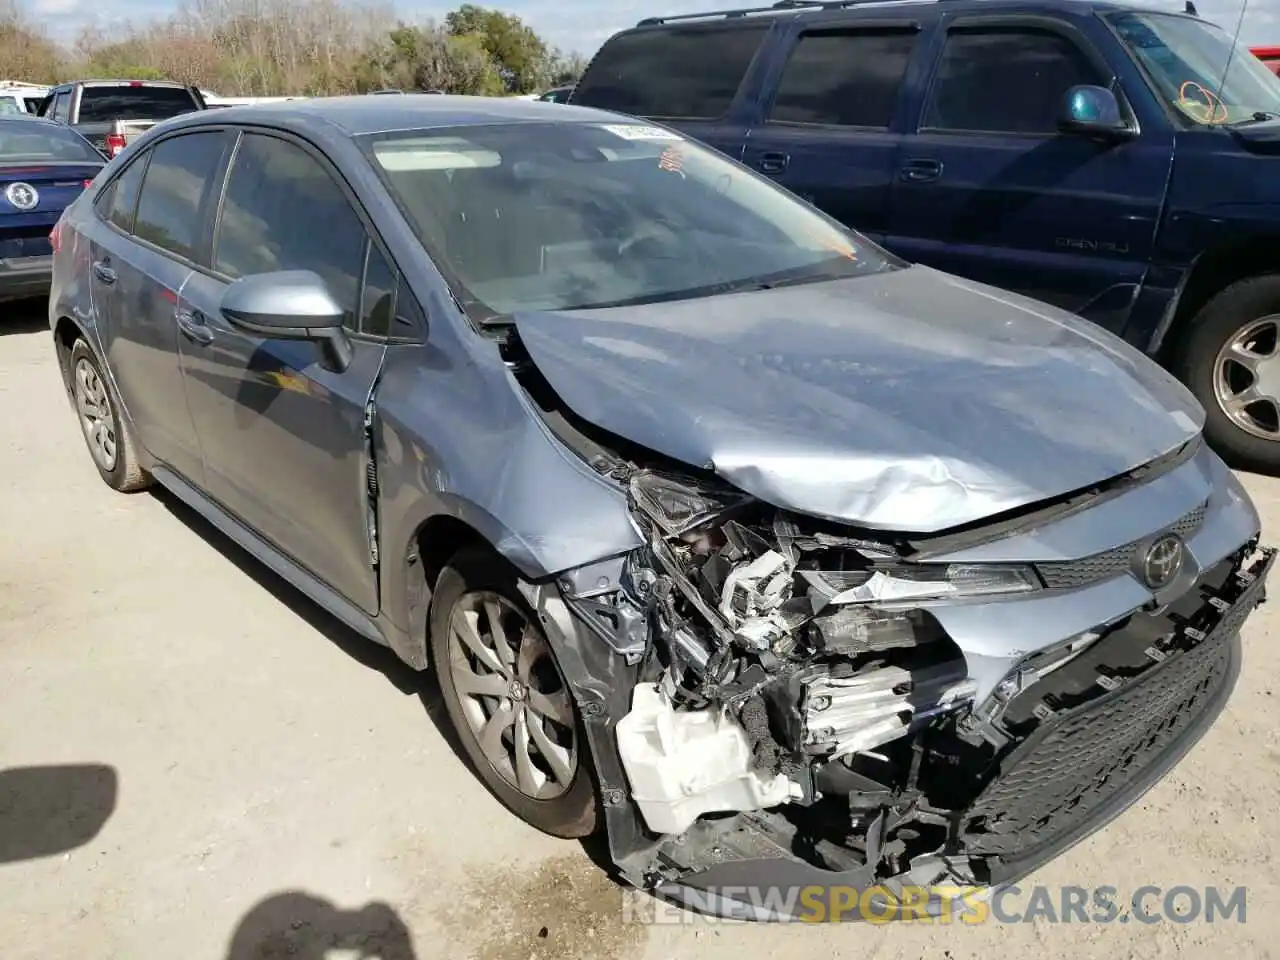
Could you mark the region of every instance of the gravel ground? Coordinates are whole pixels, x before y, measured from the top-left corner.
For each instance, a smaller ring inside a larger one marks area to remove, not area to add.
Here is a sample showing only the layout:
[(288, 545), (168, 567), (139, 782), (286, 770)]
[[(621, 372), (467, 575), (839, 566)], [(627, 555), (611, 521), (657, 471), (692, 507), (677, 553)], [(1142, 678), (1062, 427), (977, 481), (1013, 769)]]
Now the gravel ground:
[[(1280, 941), (1280, 885), (1276, 880), (1280, 732), (1278, 605), (1265, 606), (1246, 627), (1246, 668), (1227, 711), (1193, 753), (1138, 806), (1033, 878), (1044, 885), (1113, 886), (1124, 898), (1141, 885), (1248, 886), (1246, 923), (1056, 924), (767, 926), (702, 922), (657, 926), (623, 922), (622, 895), (579, 843), (553, 840), (523, 826), (489, 797), (452, 750), (442, 709), (432, 688), (302, 599), (198, 518), (164, 495), (117, 496), (97, 478), (61, 389), (41, 307), (0, 309), (0, 442), (8, 476), (0, 511), (0, 781), (35, 809), (0, 807), (0, 844), (16, 861), (0, 866), (0, 954), (5, 960), (93, 958), (212, 960), (288, 957), (478, 958), (485, 960), (735, 958), (776, 955), (961, 958), (993, 955), (1265, 958)], [(51, 810), (88, 840), (66, 854), (36, 857)], [(1247, 477), (1270, 531), (1280, 519), (1280, 481)], [(16, 767), (53, 767), (26, 780)]]

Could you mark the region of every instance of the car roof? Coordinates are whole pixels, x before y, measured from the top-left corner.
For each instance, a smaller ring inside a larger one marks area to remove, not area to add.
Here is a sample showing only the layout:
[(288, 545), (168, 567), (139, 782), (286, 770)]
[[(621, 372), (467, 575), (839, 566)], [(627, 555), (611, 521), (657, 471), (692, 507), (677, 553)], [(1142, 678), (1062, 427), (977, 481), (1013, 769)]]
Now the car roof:
[(617, 122), (619, 114), (589, 108), (512, 98), (416, 94), (407, 94), (400, 96), (352, 96), (299, 100), (276, 103), (232, 106), (212, 112), (199, 111), (165, 122), (165, 130), (205, 123), (260, 123), (298, 129), (321, 125), (330, 127), (352, 136), (413, 129), (461, 127), (488, 124), (532, 122), (572, 123), (577, 122)]
[(28, 114), (0, 114), (0, 122), (7, 123), (15, 123), (36, 124), (54, 127), (64, 127), (64, 125), (50, 119)]
[(988, 12), (1029, 12), (1049, 10), (1077, 13), (1103, 13), (1128, 10), (1186, 15), (1182, 4), (1170, 2), (1167, 9), (1111, 0), (852, 0), (842, 3), (835, 0), (824, 4), (816, 0), (806, 3), (802, 2), (796, 5), (744, 6), (736, 8), (726, 5), (724, 9), (653, 16), (641, 20), (633, 29), (646, 29), (681, 24), (723, 23), (727, 25), (741, 24), (746, 14), (751, 19), (805, 19), (838, 12), (846, 14), (864, 11), (870, 17), (881, 15), (887, 10), (917, 10), (922, 7), (953, 13)]

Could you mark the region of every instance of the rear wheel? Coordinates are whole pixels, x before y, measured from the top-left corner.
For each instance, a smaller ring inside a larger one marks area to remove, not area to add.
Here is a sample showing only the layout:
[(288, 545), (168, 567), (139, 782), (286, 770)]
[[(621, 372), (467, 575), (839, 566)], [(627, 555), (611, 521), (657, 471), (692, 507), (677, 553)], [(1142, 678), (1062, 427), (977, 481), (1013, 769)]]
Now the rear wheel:
[(469, 550), (458, 555), (441, 573), (432, 601), (430, 642), (445, 706), (473, 768), (491, 792), (516, 815), (546, 833), (563, 838), (581, 838), (594, 833), (598, 820), (595, 782), (584, 731), (574, 700), (539, 621), (517, 589), (516, 575), (506, 563), (485, 551)]
[(133, 436), (119, 412), (113, 395), (98, 360), (82, 337), (74, 343), (70, 355), (72, 398), (84, 438), (95, 466), (107, 485), (121, 492), (133, 492), (149, 486), (152, 479), (140, 465)]
[(1267, 275), (1239, 281), (1214, 296), (1195, 316), (1176, 373), (1193, 391), (1206, 410), (1205, 436), (1232, 466), (1271, 472), (1280, 471), (1280, 275)]

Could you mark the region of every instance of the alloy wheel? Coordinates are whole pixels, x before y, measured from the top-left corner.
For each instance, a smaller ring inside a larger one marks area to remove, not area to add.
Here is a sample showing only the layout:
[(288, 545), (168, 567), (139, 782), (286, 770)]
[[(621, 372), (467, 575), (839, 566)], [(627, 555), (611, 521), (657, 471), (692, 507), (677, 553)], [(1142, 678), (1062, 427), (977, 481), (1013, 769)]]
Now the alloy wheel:
[(452, 610), (448, 635), (450, 676), (465, 718), (486, 760), (507, 783), (531, 799), (550, 800), (562, 795), (573, 785), (579, 762), (574, 710), (569, 693), (545, 636), (514, 603), (496, 592), (476, 591), (462, 595)]
[(79, 359), (74, 370), (74, 397), (83, 432), (94, 460), (103, 471), (109, 473), (116, 468), (118, 453), (114, 414), (106, 387), (92, 363), (85, 359)]
[(1269, 440), (1280, 440), (1280, 315), (1271, 315), (1254, 321), (1241, 328), (1220, 350), (1215, 361), (1213, 385), (1215, 399), (1223, 413), (1239, 428), (1254, 436)]

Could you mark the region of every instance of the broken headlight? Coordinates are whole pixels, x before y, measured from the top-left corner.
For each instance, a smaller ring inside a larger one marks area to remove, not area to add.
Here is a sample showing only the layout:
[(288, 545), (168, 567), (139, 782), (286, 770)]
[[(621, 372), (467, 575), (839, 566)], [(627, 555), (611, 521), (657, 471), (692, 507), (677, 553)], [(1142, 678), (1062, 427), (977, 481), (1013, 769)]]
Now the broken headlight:
[(809, 579), (819, 581), (824, 592), (831, 592), (829, 603), (837, 605), (855, 603), (887, 603), (1020, 594), (1040, 589), (1040, 581), (1029, 565), (961, 564), (882, 565), (870, 570), (841, 572), (821, 571)]
[(754, 498), (731, 487), (686, 477), (677, 477), (649, 471), (643, 471), (634, 475), (630, 482), (630, 494), (634, 505), (655, 522), (666, 536), (677, 536), (733, 508), (749, 503)]

